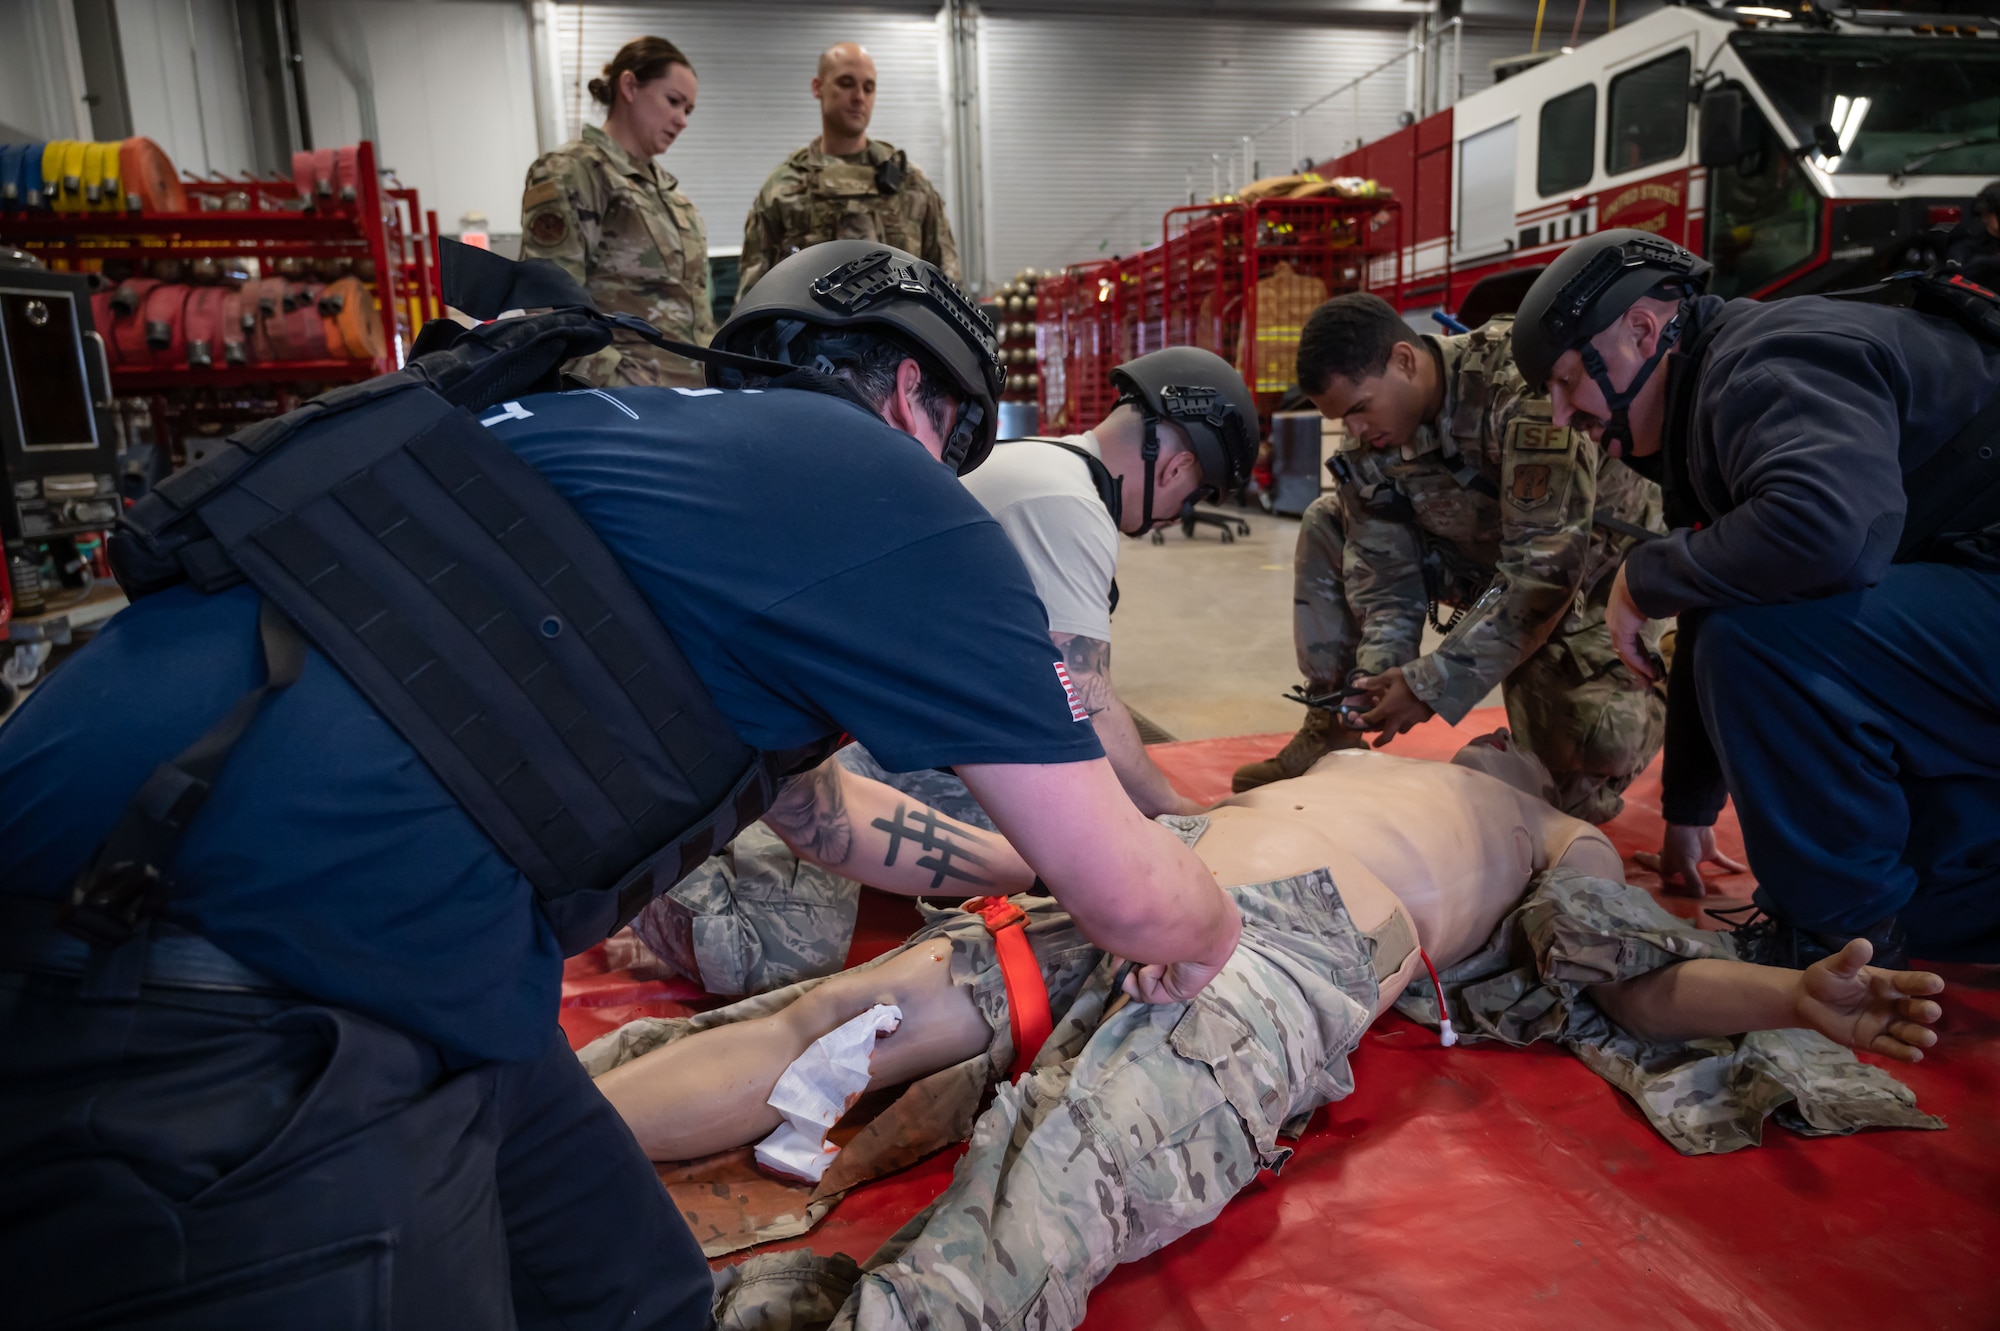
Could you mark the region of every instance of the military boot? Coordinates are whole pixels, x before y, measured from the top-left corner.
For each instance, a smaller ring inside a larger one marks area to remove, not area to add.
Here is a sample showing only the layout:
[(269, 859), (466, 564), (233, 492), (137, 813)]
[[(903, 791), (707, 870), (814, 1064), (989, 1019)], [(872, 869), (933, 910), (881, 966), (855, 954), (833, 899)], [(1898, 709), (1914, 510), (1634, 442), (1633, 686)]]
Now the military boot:
[(1323, 756), (1338, 749), (1366, 747), (1367, 741), (1364, 735), (1341, 724), (1334, 709), (1308, 706), (1305, 719), (1299, 731), (1274, 757), (1244, 765), (1235, 771), (1232, 781), (1233, 792), (1241, 793), (1281, 779), (1301, 776)]
[(1874, 947), (1869, 965), (1890, 969), (1903, 969), (1908, 963), (1908, 945), (1899, 919), (1892, 915), (1857, 933), (1808, 931), (1750, 905), (1733, 908), (1707, 910), (1708, 915), (1734, 927), (1728, 930), (1741, 960), (1767, 966), (1803, 969), (1842, 950), (1851, 937), (1866, 937)]

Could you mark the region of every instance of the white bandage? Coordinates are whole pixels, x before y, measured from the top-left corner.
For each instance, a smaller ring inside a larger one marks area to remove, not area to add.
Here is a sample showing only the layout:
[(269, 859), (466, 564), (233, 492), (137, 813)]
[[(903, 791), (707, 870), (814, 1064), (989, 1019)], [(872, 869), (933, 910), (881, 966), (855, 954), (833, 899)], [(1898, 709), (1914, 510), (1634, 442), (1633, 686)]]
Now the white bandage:
[(903, 1018), (898, 1006), (879, 1004), (818, 1039), (783, 1072), (767, 1101), (786, 1121), (755, 1148), (755, 1162), (769, 1170), (817, 1183), (839, 1150), (825, 1141), (826, 1133), (866, 1091), (871, 1075), (870, 1064), (876, 1040), (897, 1031)]

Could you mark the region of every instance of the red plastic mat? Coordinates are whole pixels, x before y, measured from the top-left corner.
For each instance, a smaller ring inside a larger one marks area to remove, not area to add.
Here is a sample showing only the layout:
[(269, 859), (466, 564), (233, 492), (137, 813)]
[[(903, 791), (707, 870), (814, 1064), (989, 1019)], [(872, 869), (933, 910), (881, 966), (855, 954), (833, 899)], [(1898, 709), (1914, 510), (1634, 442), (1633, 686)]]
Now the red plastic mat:
[[(1949, 979), (1940, 1044), (1921, 1066), (1894, 1068), (1948, 1132), (1869, 1132), (1846, 1138), (1806, 1140), (1770, 1125), (1762, 1147), (1719, 1157), (1683, 1158), (1656, 1135), (1628, 1100), (1561, 1050), (1441, 1049), (1434, 1034), (1392, 1015), (1372, 1028), (1353, 1058), (1357, 1092), (1319, 1113), (1281, 1176), (1266, 1175), (1237, 1198), (1216, 1223), (1117, 1273), (1092, 1296), (1089, 1329), (1352, 1325), (1373, 1328), (1786, 1328), (2000, 1328), (2000, 974), (1989, 968), (1938, 967)], [(864, 1256), (948, 1184), (955, 1150), (850, 1194), (815, 1233), (787, 1246)], [(565, 984), (563, 1025), (577, 1044), (640, 1012), (684, 1012), (704, 1000), (690, 989), (605, 973), (600, 953), (574, 958)], [(1274, 752), (1286, 735), (1156, 745), (1152, 753), (1181, 790), (1204, 801), (1223, 797), (1236, 765)], [(1658, 764), (1627, 791), (1628, 809), (1608, 828), (1635, 883), (1655, 884), (1629, 855), (1659, 845)], [(851, 962), (899, 943), (916, 922), (907, 903), (865, 892)], [(1404, 755), (1446, 759), (1464, 739), (1505, 723), (1497, 709), (1476, 712), (1453, 731), (1433, 722), (1389, 746)], [(1716, 880), (1728, 897), (1748, 896), (1752, 880), (1740, 875)], [(1717, 830), (1724, 849), (1742, 851), (1731, 811)], [(1719, 903), (1662, 898), (1682, 916)]]

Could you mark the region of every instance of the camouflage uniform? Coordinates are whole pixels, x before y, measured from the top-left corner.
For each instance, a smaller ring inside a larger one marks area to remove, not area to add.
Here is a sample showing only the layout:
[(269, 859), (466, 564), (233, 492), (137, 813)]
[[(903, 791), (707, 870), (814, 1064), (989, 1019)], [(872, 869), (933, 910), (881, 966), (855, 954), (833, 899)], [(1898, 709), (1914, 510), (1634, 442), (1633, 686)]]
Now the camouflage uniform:
[[(1348, 480), (1307, 508), (1295, 553), (1295, 638), (1301, 670), (1315, 693), (1338, 690), (1355, 670), (1372, 675), (1400, 665), (1413, 692), (1453, 725), (1503, 680), (1511, 730), (1554, 772), (1563, 811), (1593, 822), (1605, 822), (1623, 807), (1619, 793), (1658, 751), (1664, 736), (1664, 696), (1636, 680), (1617, 659), (1602, 617), (1616, 568), (1634, 539), (1593, 525), (1593, 514), (1663, 532), (1659, 487), (1602, 455), (1585, 434), (1552, 426), (1547, 399), (1530, 397), (1511, 359), (1510, 321), (1496, 321), (1471, 334), (1424, 340), (1441, 355), (1446, 395), (1437, 423), (1425, 425), (1400, 455), (1353, 446), (1339, 456)], [(1433, 653), (1418, 655), (1427, 603), (1463, 607), (1463, 614)]]
[[(1645, 890), (1560, 867), (1542, 875), (1481, 951), (1440, 973), (1454, 1028), (1465, 1042), (1495, 1041), (1518, 1048), (1545, 1038), (1565, 1045), (1593, 1070), (1631, 1097), (1661, 1135), (1685, 1155), (1724, 1153), (1759, 1144), (1767, 1115), (1802, 1136), (1843, 1135), (1868, 1127), (1943, 1128), (1942, 1121), (1918, 1110), (1908, 1087), (1817, 1032), (1794, 1028), (1683, 1042), (1643, 1040), (1617, 1027), (1587, 998), (1586, 987), (1626, 979), (1692, 958), (1736, 958), (1733, 939), (1666, 914)], [(1419, 984), (1407, 989), (1396, 1009), (1415, 1020), (1437, 1025), (1436, 999), (1430, 986)]]
[(1355, 929), (1326, 870), (1318, 870), (1274, 883), (1228, 889), (1245, 915), (1243, 943), (1212, 984), (1188, 1004), (1115, 1004), (1116, 958), (1101, 958), (1026, 1076), (997, 1090), (993, 1104), (978, 1118), (949, 1190), (860, 1269), (845, 1258), (802, 1259), (795, 1254), (759, 1255), (719, 1279), (718, 1322), (722, 1328), (775, 1328), (833, 1324), (840, 1327), (1072, 1327), (1081, 1321), (1088, 1294), (1118, 1263), (1138, 1259), (1207, 1222), (1264, 1170), (1280, 1170), (1314, 1109), (1353, 1090), (1347, 1056), (1367, 1027), (1378, 995), (1369, 942)]
[[(999, 1090), (977, 1122), (949, 1189), (864, 1262), (800, 1252), (758, 1254), (717, 1274), (717, 1322), (722, 1331), (815, 1331), (826, 1326), (1067, 1329), (1082, 1321), (1088, 1292), (1117, 1264), (1144, 1256), (1210, 1219), (1263, 1168), (1278, 1169), (1312, 1109), (1353, 1089), (1347, 1058), (1375, 1004), (1377, 979), (1395, 966), (1349, 923), (1330, 878), (1324, 869), (1275, 884), (1231, 889), (1245, 915), (1244, 943), (1215, 982), (1190, 1004), (1110, 1008), (1112, 965), (1102, 961), (1076, 996), (1028, 1076)], [(1634, 1100), (1669, 1141), (1689, 1155), (1756, 1145), (1766, 1115), (1810, 1136), (1867, 1127), (1940, 1128), (1899, 1082), (1815, 1033), (1794, 1030), (1684, 1043), (1639, 1041), (1608, 1022), (1582, 990), (1694, 957), (1733, 955), (1728, 938), (1665, 915), (1643, 890), (1562, 868), (1544, 873), (1486, 947), (1442, 976), (1460, 1038), (1522, 1046), (1540, 1037), (1558, 1040)], [(1422, 983), (1408, 989), (1397, 1010), (1435, 1023), (1433, 991)]]
[(758, 994), (803, 980), (833, 974), (845, 964), (858, 907), (860, 883), (799, 859), (783, 841), (759, 821), (744, 829), (720, 854), (709, 858), (663, 895), (650, 902), (632, 920), (633, 930), (657, 958), (715, 995)]
[(934, 263), (955, 281), (960, 278), (959, 260), (942, 200), (923, 173), (889, 143), (872, 139), (861, 153), (846, 157), (828, 156), (817, 138), (785, 160), (766, 180), (746, 218), (740, 265), (739, 294), (746, 293), (769, 268), (798, 250), (834, 239), (859, 239), (888, 243)]
[[(676, 179), (650, 160), (636, 160), (597, 126), (584, 126), (580, 138), (536, 160), (527, 175), (522, 204), (522, 258), (551, 258), (584, 285), (602, 311), (638, 315), (670, 338), (706, 346), (715, 329), (709, 298), (707, 245), (703, 223), (693, 204), (678, 191)], [(611, 346), (566, 368), (592, 385), (699, 386), (704, 382), (700, 365), (666, 352), (631, 334), (618, 332)]]

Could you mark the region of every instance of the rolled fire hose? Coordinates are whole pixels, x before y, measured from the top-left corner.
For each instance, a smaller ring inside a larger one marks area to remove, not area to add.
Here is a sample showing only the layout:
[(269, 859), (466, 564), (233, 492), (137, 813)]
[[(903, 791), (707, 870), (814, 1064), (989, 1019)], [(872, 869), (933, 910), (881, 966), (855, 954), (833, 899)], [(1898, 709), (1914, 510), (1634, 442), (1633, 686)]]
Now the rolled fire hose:
[(161, 284), (147, 294), (140, 316), (144, 325), (144, 336), (151, 364), (160, 367), (178, 367), (187, 364), (187, 333), (185, 319), (185, 308), (190, 288), (180, 284)]
[(151, 139), (137, 136), (124, 140), (119, 149), (119, 173), (126, 209), (151, 213), (177, 213), (189, 211), (187, 195), (168, 156)]

